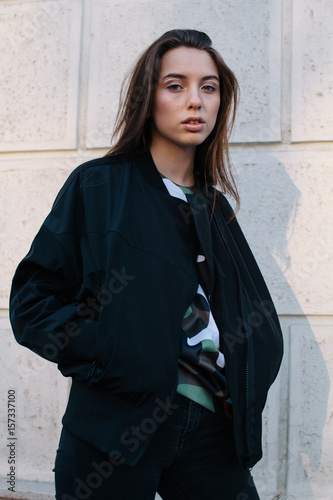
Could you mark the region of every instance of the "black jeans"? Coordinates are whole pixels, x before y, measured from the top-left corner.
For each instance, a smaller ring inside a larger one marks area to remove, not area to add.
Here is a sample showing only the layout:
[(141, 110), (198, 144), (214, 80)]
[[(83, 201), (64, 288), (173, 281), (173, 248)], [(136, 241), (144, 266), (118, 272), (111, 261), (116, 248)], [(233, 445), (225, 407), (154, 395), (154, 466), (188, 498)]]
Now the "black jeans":
[(231, 419), (217, 415), (185, 397), (176, 394), (173, 403), (179, 404), (178, 408), (163, 422), (152, 438), (146, 450), (136, 466), (123, 465), (115, 465), (110, 462), (108, 455), (90, 446), (63, 429), (55, 464), (56, 500), (154, 500), (157, 491), (164, 500), (260, 500), (250, 473), (239, 464), (236, 456)]

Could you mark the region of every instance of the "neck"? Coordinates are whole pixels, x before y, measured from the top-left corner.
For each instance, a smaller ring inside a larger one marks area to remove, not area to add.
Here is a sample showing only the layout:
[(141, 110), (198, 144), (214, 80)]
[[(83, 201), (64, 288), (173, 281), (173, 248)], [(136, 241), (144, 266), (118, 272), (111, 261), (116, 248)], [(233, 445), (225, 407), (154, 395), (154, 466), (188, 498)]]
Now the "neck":
[(177, 184), (189, 187), (195, 185), (194, 173), (193, 171), (194, 167), (195, 147), (187, 148), (181, 148), (176, 146), (170, 147), (170, 144), (166, 145), (153, 141), (150, 150), (153, 160), (159, 172), (172, 181)]

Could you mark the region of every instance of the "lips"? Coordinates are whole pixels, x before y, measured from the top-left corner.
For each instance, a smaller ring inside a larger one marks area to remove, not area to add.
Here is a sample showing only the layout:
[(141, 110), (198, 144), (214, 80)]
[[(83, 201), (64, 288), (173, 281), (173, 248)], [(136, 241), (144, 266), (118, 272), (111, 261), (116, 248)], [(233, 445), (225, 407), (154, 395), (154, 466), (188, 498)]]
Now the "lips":
[(185, 124), (190, 123), (190, 124), (205, 123), (203, 119), (199, 116), (200, 117), (191, 116), (187, 118), (181, 123)]
[(202, 130), (204, 126), (205, 122), (201, 117), (190, 116), (183, 121), (182, 124), (185, 129), (186, 130), (190, 132), (198, 132)]

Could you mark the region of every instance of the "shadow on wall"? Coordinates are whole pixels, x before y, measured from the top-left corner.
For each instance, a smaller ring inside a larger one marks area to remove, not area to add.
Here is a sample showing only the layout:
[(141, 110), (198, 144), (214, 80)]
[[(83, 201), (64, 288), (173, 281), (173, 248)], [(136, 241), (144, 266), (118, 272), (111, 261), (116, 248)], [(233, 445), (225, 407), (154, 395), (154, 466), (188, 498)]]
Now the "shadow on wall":
[[(269, 400), (264, 415), (264, 427), (263, 446), (268, 446), (267, 453), (254, 471), (262, 494), (272, 494), (275, 487), (282, 496), (294, 495), (299, 500), (319, 498), (313, 490), (313, 483), (320, 487), (323, 471), (323, 436), (326, 420), (330, 384), (329, 375), (321, 347), (325, 342), (325, 331), (310, 324), (284, 274), (291, 265), (288, 249), (288, 242), (293, 234), (300, 208), (310, 210), (310, 204), (304, 207), (301, 193), (288, 174), (285, 166), (274, 157), (267, 154), (256, 154), (252, 161), (234, 158), (234, 163), (241, 165), (237, 168), (238, 182), (241, 199), (241, 208), (238, 218), (242, 228), (256, 256), (270, 289), (274, 291), (273, 298), (280, 316), (285, 339), (285, 353), (282, 368), (276, 383), (277, 387), (273, 386), (272, 393), (276, 394), (275, 406), (270, 408)], [(310, 277), (306, 275), (316, 271), (323, 262), (316, 262), (313, 256), (313, 266), (295, 261), (298, 277), (307, 281)], [(271, 431), (266, 428), (273, 425), (273, 421), (278, 426), (277, 451), (270, 450), (270, 439)], [(326, 256), (319, 248), (311, 255)], [(277, 402), (279, 416), (274, 415)]]

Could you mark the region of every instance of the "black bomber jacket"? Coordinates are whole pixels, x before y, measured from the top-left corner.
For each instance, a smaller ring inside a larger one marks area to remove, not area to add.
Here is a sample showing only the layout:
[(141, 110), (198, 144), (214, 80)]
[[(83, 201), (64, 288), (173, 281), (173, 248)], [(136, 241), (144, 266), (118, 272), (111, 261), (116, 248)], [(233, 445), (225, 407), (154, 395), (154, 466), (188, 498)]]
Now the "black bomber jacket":
[[(202, 188), (198, 194), (187, 195), (188, 203), (169, 195), (149, 152), (131, 157), (107, 157), (87, 162), (73, 171), (60, 191), (49, 214), (37, 234), (27, 255), (18, 266), (13, 280), (10, 301), (10, 317), (16, 340), (39, 355), (56, 363), (63, 375), (72, 377), (72, 385), (63, 423), (73, 434), (110, 455), (114, 463), (137, 464), (157, 426), (173, 411), (172, 399), (176, 390), (181, 321), (197, 290), (196, 260), (198, 239), (207, 257), (210, 273), (209, 298), (212, 312), (220, 332), (220, 344), (226, 360), (226, 375), (232, 401), (235, 439), (238, 456), (245, 467), (252, 467), (261, 457), (262, 413), (269, 389), (279, 371), (283, 350), (282, 334), (274, 306), (260, 271), (229, 204), (221, 193), (212, 189)], [(139, 426), (141, 433), (132, 434)]]

